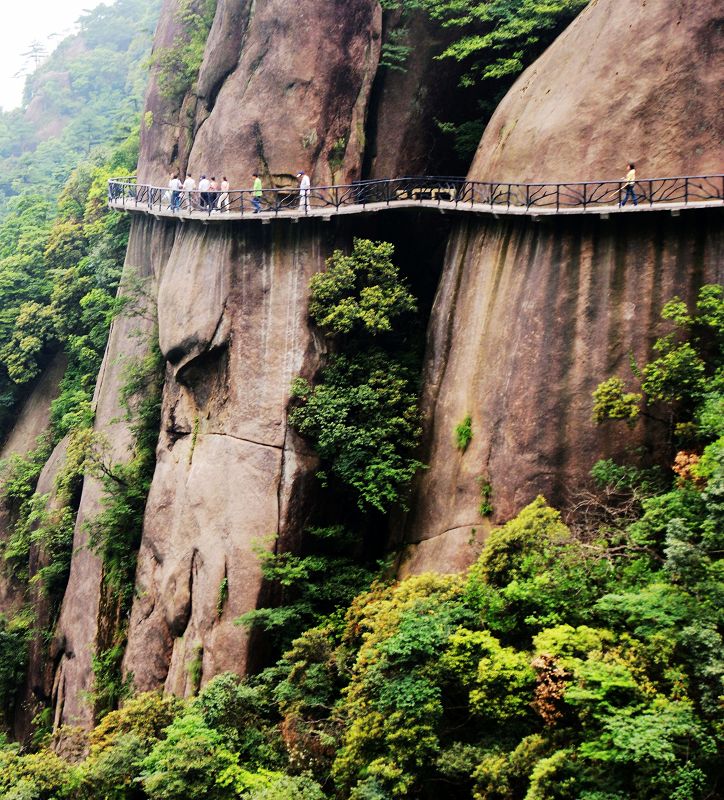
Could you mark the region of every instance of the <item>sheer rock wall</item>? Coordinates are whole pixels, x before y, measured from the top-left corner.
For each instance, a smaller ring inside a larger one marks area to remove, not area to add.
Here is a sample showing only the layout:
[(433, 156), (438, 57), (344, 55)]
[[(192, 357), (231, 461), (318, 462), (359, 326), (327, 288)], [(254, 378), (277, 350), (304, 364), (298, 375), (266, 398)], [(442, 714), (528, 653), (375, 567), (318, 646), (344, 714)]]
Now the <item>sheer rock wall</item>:
[(195, 691), (188, 665), (200, 659), (202, 682), (226, 670), (244, 671), (248, 661), (248, 633), (234, 620), (257, 605), (262, 584), (257, 547), (270, 547), (277, 532), (284, 547), (292, 546), (301, 534), (309, 502), (308, 486), (316, 463), (313, 455), (285, 424), (292, 380), (298, 375), (313, 376), (324, 346), (309, 325), (306, 312), (309, 281), (331, 251), (333, 239), (331, 227), (314, 223), (307, 225), (185, 225), (179, 232), (159, 284), (159, 332), (162, 351), (169, 361), (157, 466), (147, 508), (125, 667), (140, 690), (162, 686), (181, 695)]
[[(227, 176), (233, 187), (250, 186), (252, 171), (263, 172), (267, 185), (294, 185), (297, 171), (306, 170), (315, 184), (344, 183), (359, 177), (365, 141), (364, 133), (369, 95), (378, 64), (381, 41), (381, 12), (377, 0), (299, 0), (293, 4), (285, 0), (252, 3), (245, 0), (220, 0), (195, 91), (186, 96), (179, 112), (164, 98), (157, 74), (148, 93), (147, 107), (152, 124), (143, 131), (139, 177), (144, 181), (165, 184), (172, 169), (190, 170), (197, 180), (200, 174)], [(179, 33), (175, 2), (169, 0), (163, 10), (156, 49), (167, 47)]]
[[(476, 554), (475, 540), (491, 522), (480, 517), (480, 481), (492, 484), (493, 521), (507, 520), (541, 491), (554, 504), (570, 501), (569, 489), (586, 476), (596, 459), (649, 444), (656, 431), (640, 424), (633, 433), (616, 425), (594, 427), (590, 392), (611, 373), (629, 377), (629, 351), (641, 360), (649, 357), (652, 339), (663, 330), (658, 318), (662, 304), (676, 293), (690, 301), (702, 283), (723, 280), (724, 264), (720, 212), (682, 212), (678, 219), (662, 213), (600, 219), (596, 217), (525, 220), (469, 219), (454, 227), (429, 329), (423, 393), (427, 471), (420, 476), (404, 532), (410, 547), (403, 570), (457, 569)], [(714, 66), (720, 47), (721, 4), (659, 0), (595, 0), (518, 80), (495, 113), (483, 137), (469, 175), (470, 179), (518, 182), (615, 178), (624, 172), (627, 159), (636, 159), (639, 177), (705, 173), (719, 169), (724, 128), (720, 110), (720, 82)], [(455, 450), (452, 431), (469, 413), (473, 421), (473, 440), (464, 455)]]
[[(307, 318), (308, 282), (336, 246), (349, 246), (355, 229), (353, 221), (258, 224), (173, 223), (144, 217), (134, 221), (126, 265), (149, 279), (156, 314), (115, 322), (98, 385), (96, 429), (106, 434), (114, 460), (127, 457), (131, 437), (118, 402), (125, 360), (144, 353), (157, 316), (160, 347), (167, 361), (157, 465), (147, 506), (124, 667), (138, 689), (161, 687), (185, 695), (222, 670), (246, 671), (264, 649), (233, 621), (266, 599), (255, 546), (279, 534), (282, 547), (295, 547), (313, 501), (314, 456), (286, 425), (291, 379), (314, 374), (325, 346)], [(480, 480), (492, 483), (493, 522), (504, 520), (542, 490), (554, 502), (566, 501), (566, 488), (600, 456), (649, 442), (654, 433), (642, 427), (626, 442), (617, 427), (595, 429), (590, 419), (590, 393), (600, 378), (627, 368), (629, 350), (643, 359), (658, 329), (658, 309), (674, 292), (691, 299), (700, 283), (721, 278), (722, 247), (716, 212), (687, 215), (674, 219), (661, 214), (543, 221), (472, 219), (455, 222), (429, 328), (423, 390), (426, 471), (420, 476), (407, 517), (394, 533), (407, 547), (400, 572), (460, 570), (470, 562), (492, 521), (479, 516)], [(195, 89), (176, 102), (163, 97), (156, 74), (149, 88), (139, 167), (139, 180), (165, 184), (170, 170), (226, 174), (233, 185), (247, 185), (250, 171), (263, 170), (266, 184), (291, 184), (296, 170), (306, 168), (316, 183), (361, 178), (364, 163), (375, 177), (421, 171), (429, 161), (429, 128), (439, 92), (431, 59), (433, 35), (412, 26), (423, 46), (411, 56), (408, 74), (380, 76), (381, 14), (376, 0), (220, 0)], [(470, 177), (515, 180), (617, 177), (629, 158), (640, 159), (639, 175), (708, 171), (722, 134), (714, 64), (717, 8), (683, 0), (596, 0), (516, 84), (489, 124)], [(102, 509), (102, 487), (88, 478), (81, 499), (70, 578), (51, 652), (54, 671), (35, 664), (32, 681), (55, 698), (56, 723), (92, 725), (93, 652), (105, 645), (111, 623), (102, 602), (102, 564), (88, 547), (85, 523)], [(170, 47), (180, 33), (175, 0), (166, 0), (156, 39), (156, 49)], [(465, 455), (454, 449), (453, 429), (469, 413), (474, 437)], [(367, 133), (374, 128), (374, 148), (368, 148)]]
[[(87, 477), (84, 482), (75, 528), (70, 575), (50, 652), (55, 668), (53, 691), (56, 724), (91, 726), (94, 714), (91, 692), (94, 684), (92, 657), (97, 650), (109, 647), (109, 612), (102, 603), (103, 565), (97, 553), (89, 547), (87, 523), (103, 510), (104, 491), (97, 478)], [(155, 329), (155, 310), (152, 306), (139, 316), (121, 316), (114, 321), (96, 389), (94, 430), (107, 442), (106, 458), (113, 463), (122, 462), (130, 457), (132, 436), (119, 395), (125, 382), (127, 365), (147, 355)], [(144, 281), (152, 299), (160, 265), (164, 263), (173, 237), (173, 226), (143, 218), (133, 223), (126, 259), (126, 276), (133, 274)]]

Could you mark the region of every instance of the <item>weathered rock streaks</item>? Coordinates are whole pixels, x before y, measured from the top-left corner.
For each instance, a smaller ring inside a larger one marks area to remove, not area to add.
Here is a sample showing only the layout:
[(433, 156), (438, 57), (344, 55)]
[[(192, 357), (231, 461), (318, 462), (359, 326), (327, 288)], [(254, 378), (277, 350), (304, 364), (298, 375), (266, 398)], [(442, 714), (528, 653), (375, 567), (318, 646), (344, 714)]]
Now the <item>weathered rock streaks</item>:
[[(125, 665), (139, 689), (160, 686), (182, 694), (195, 690), (189, 679), (189, 664), (199, 658), (202, 681), (224, 670), (244, 671), (247, 660), (248, 632), (234, 620), (256, 606), (262, 583), (256, 547), (271, 546), (277, 533), (286, 547), (301, 535), (309, 499), (303, 490), (313, 471), (316, 459), (285, 424), (293, 377), (315, 374), (323, 347), (308, 324), (306, 312), (309, 280), (322, 267), (332, 245), (329, 229), (322, 226), (239, 227), (229, 232), (221, 227), (187, 227), (178, 237), (160, 281), (160, 341), (169, 361), (157, 466), (148, 503), (138, 570), (137, 599), (133, 610)], [(206, 277), (211, 263), (215, 275)]]
[[(109, 643), (104, 641), (104, 610), (101, 606), (103, 567), (100, 557), (89, 548), (87, 522), (95, 517), (103, 508), (104, 491), (98, 479), (89, 476), (84, 483), (76, 523), (70, 574), (51, 650), (51, 657), (56, 666), (53, 691), (56, 724), (91, 725), (93, 718), (92, 702), (89, 696), (94, 683), (92, 657), (98, 648), (108, 647)], [(155, 309), (151, 306), (141, 315), (119, 317), (113, 324), (96, 391), (95, 402), (95, 431), (107, 441), (107, 458), (116, 463), (129, 459), (133, 439), (121, 402), (120, 390), (124, 384), (127, 365), (147, 354), (155, 331)], [(126, 276), (134, 275), (144, 283), (152, 299), (155, 293), (156, 276), (172, 240), (173, 228), (162, 223), (158, 225), (151, 220), (140, 220), (133, 223), (126, 260)]]
[[(596, 427), (592, 421), (591, 393), (600, 380), (612, 373), (628, 375), (629, 352), (642, 362), (649, 356), (652, 337), (665, 331), (657, 320), (662, 304), (675, 294), (691, 301), (702, 282), (721, 280), (723, 252), (717, 211), (710, 215), (578, 221), (544, 223), (516, 220), (463, 225), (451, 236), (446, 265), (430, 324), (423, 396), (428, 470), (421, 475), (406, 528), (409, 540), (415, 542), (470, 533), (486, 524), (480, 514), (481, 482), (493, 485), (494, 520), (508, 519), (540, 492), (559, 505), (571, 499), (568, 490), (584, 479), (597, 458), (621, 456), (647, 444), (654, 432), (641, 427), (634, 434), (616, 425)], [(474, 437), (464, 454), (455, 449), (453, 430), (470, 413)], [(436, 558), (418, 558), (417, 571), (438, 567)]]
[[(628, 352), (644, 360), (657, 332), (660, 306), (676, 293), (691, 301), (701, 283), (722, 280), (723, 258), (719, 212), (645, 218), (466, 221), (454, 228), (429, 329), (423, 395), (428, 470), (421, 475), (405, 530), (407, 541), (422, 542), (480, 528), (480, 482), (491, 482), (496, 521), (509, 518), (541, 491), (554, 503), (566, 503), (566, 489), (585, 476), (597, 458), (645, 443), (654, 432), (642, 426), (630, 437), (614, 426), (596, 429), (591, 419), (591, 393), (600, 380), (615, 372), (628, 375)], [(617, 178), (629, 158), (636, 158), (639, 177), (707, 173), (719, 168), (724, 127), (720, 110), (719, 74), (708, 66), (722, 43), (713, 34), (721, 20), (721, 5), (659, 0), (594, 0), (536, 63), (523, 73), (496, 111), (482, 139), (468, 177), (516, 182)], [(442, 546), (427, 544), (408, 553), (416, 571), (435, 569)], [(473, 420), (473, 441), (464, 455), (455, 452), (452, 430), (469, 414)]]
[[(144, 181), (165, 183), (173, 164), (189, 169), (198, 180), (199, 173), (227, 175), (233, 186), (250, 186), (252, 171), (258, 170), (275, 185), (293, 185), (297, 170), (305, 169), (316, 184), (346, 183), (360, 176), (364, 147), (367, 106), (381, 48), (381, 12), (377, 0), (300, 0), (294, 3), (278, 0), (259, 3), (220, 0), (195, 92), (187, 97), (178, 115), (160, 93), (157, 79), (152, 82), (147, 104), (153, 124), (143, 132), (141, 175)], [(168, 2), (164, 8), (157, 47), (168, 47), (178, 27), (174, 3)], [(162, 124), (169, 117), (173, 124)]]
[[(308, 220), (293, 224), (166, 222), (149, 217), (134, 220), (126, 265), (146, 280), (152, 307), (145, 316), (119, 318), (113, 327), (96, 394), (96, 431), (108, 438), (109, 456), (120, 462), (130, 454), (131, 434), (119, 403), (125, 363), (145, 353), (156, 328), (166, 370), (156, 468), (146, 509), (124, 667), (138, 689), (157, 688), (188, 695), (221, 670), (246, 671), (259, 659), (246, 629), (234, 622), (266, 596), (256, 547), (297, 545), (314, 501), (315, 456), (286, 424), (291, 382), (296, 375), (314, 376), (326, 347), (307, 315), (309, 280), (336, 246), (349, 246), (357, 222)], [(644, 359), (659, 328), (659, 307), (676, 292), (688, 300), (705, 281), (722, 280), (723, 247), (717, 211), (667, 216), (657, 213), (609, 218), (467, 220), (454, 223), (428, 329), (422, 393), (426, 469), (417, 480), (408, 516), (393, 533), (404, 549), (399, 572), (464, 570), (493, 522), (507, 519), (541, 491), (553, 502), (565, 502), (567, 487), (586, 474), (595, 458), (650, 444), (654, 432), (642, 426), (624, 440), (618, 428), (593, 426), (589, 394), (602, 377), (627, 369), (629, 351)], [(139, 180), (165, 184), (171, 169), (225, 173), (233, 185), (247, 185), (250, 172), (261, 168), (267, 184), (290, 185), (301, 167), (318, 183), (429, 170), (433, 118), (445, 84), (432, 58), (439, 36), (414, 16), (409, 27), (419, 46), (411, 55), (406, 75), (379, 72), (383, 15), (376, 0), (219, 0), (198, 80), (182, 100), (163, 97), (156, 73), (148, 91), (139, 165)], [(513, 181), (617, 177), (629, 157), (639, 161), (639, 175), (709, 172), (719, 167), (722, 130), (716, 69), (718, 6), (688, 0), (593, 0), (585, 12), (517, 82), (490, 122), (469, 176)], [(35, 649), (26, 691), (53, 696), (56, 724), (92, 725), (93, 652), (105, 646), (109, 628), (102, 602), (103, 564), (87, 546), (87, 522), (102, 509), (102, 486), (88, 477), (80, 500), (70, 577), (47, 666)], [(48, 390), (41, 401), (4, 447), (23, 450), (47, 424)], [(176, 0), (166, 0), (156, 36), (156, 49), (170, 47), (181, 33)], [(465, 454), (456, 450), (452, 431), (470, 413), (474, 436)], [(0, 582), (0, 608), (14, 610), (22, 600), (13, 584)], [(481, 483), (492, 485), (493, 520), (480, 517)], [(61, 442), (40, 480), (48, 492), (63, 453)], [(413, 238), (423, 216), (400, 216)]]
[(724, 118), (719, 100), (723, 88), (721, 70), (724, 46), (721, 30), (724, 9), (721, 2), (703, 3), (696, 0), (593, 0), (537, 61), (522, 74), (493, 115), (471, 168), (470, 176), (480, 180), (545, 182), (618, 179), (624, 174), (627, 160), (635, 160), (639, 177), (710, 174), (721, 170)]

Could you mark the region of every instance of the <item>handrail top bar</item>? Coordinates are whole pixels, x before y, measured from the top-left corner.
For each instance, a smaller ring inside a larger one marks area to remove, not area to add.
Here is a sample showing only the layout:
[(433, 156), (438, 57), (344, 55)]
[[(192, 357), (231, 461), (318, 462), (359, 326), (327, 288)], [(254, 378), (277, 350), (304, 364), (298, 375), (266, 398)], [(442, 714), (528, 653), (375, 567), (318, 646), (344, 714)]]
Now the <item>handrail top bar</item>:
[[(625, 178), (602, 180), (558, 182), (520, 183), (508, 181), (492, 181), (470, 180), (464, 177), (448, 176), (406, 176), (401, 178), (383, 179), (364, 179), (350, 184), (318, 185), (310, 187), (319, 190), (339, 190), (343, 189), (358, 190), (364, 186), (387, 184), (411, 181), (449, 183), (492, 186), (509, 186), (539, 188), (550, 187), (565, 187), (616, 184), (625, 183)], [(704, 175), (692, 175), (644, 178), (637, 178), (636, 183), (668, 181), (712, 179), (724, 178), (724, 172)], [(138, 184), (136, 176), (126, 176), (108, 179), (108, 185), (136, 186), (154, 190), (168, 191), (169, 186), (155, 186), (151, 184)], [(264, 192), (273, 191), (283, 192), (297, 187), (291, 186), (284, 187), (265, 187)], [(244, 188), (230, 188), (229, 192), (249, 192), (254, 190), (250, 187)]]

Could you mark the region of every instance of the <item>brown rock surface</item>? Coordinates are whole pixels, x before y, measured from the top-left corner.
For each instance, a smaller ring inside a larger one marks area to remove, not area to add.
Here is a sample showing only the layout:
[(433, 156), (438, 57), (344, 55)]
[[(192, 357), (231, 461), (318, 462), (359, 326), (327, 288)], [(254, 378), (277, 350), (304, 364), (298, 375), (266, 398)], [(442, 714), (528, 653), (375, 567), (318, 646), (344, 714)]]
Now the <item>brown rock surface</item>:
[[(0, 462), (14, 455), (25, 456), (37, 447), (38, 439), (48, 432), (50, 423), (51, 403), (58, 396), (60, 382), (64, 374), (67, 362), (63, 355), (57, 355), (40, 377), (21, 409), (14, 425), (0, 449)], [(12, 576), (6, 564), (2, 564), (0, 570), (0, 612), (7, 614), (15, 611), (21, 607), (25, 599), (25, 587)], [(4, 503), (0, 503), (0, 543), (4, 543), (9, 533), (10, 527), (13, 521), (9, 510)]]
[[(187, 166), (197, 179), (200, 173), (227, 175), (233, 187), (248, 186), (251, 171), (260, 170), (277, 185), (289, 185), (299, 169), (307, 170), (316, 184), (347, 182), (360, 176), (368, 98), (379, 59), (381, 14), (376, 0), (297, 0), (270, 0), (264, 3), (221, 0), (217, 12), (194, 96), (188, 95), (179, 116), (159, 94), (157, 81), (153, 80), (146, 103), (154, 122), (143, 134), (139, 177), (144, 181), (165, 184), (172, 165)], [(179, 31), (173, 0), (165, 3), (155, 47), (167, 47)], [(183, 131), (190, 117), (192, 147), (185, 141)]]
[[(101, 511), (104, 492), (98, 480), (89, 477), (85, 480), (76, 521), (71, 570), (52, 647), (51, 657), (57, 665), (54, 680), (53, 694), (56, 724), (89, 726), (93, 719), (92, 702), (89, 695), (93, 688), (92, 657), (99, 643), (103, 611), (100, 607), (102, 572), (101, 560), (88, 546), (86, 523)], [(129, 457), (132, 436), (120, 400), (120, 391), (125, 381), (125, 369), (128, 363), (146, 354), (154, 331), (153, 309), (148, 313), (137, 316), (121, 316), (114, 321), (97, 385), (95, 399), (95, 431), (103, 436), (108, 444), (108, 458), (117, 463)], [(126, 259), (126, 275), (132, 272), (148, 283), (147, 288), (153, 293), (155, 277), (160, 265), (167, 256), (173, 236), (173, 227), (146, 218), (134, 221)]]
[[(423, 395), (428, 470), (421, 475), (405, 528), (407, 542), (420, 542), (481, 526), (479, 480), (491, 482), (496, 521), (508, 519), (540, 492), (559, 505), (598, 458), (651, 442), (653, 432), (640, 425), (633, 435), (615, 425), (596, 428), (591, 420), (591, 393), (599, 381), (613, 373), (629, 375), (628, 352), (647, 359), (654, 336), (662, 330), (658, 317), (662, 304), (676, 293), (691, 301), (701, 283), (724, 280), (724, 258), (720, 212), (685, 212), (677, 219), (665, 213), (629, 215), (605, 220), (588, 217), (536, 220), (466, 220), (453, 231), (429, 328)], [(617, 177), (627, 157), (639, 160), (639, 175), (700, 174), (720, 170), (723, 135), (713, 36), (722, 5), (658, 0), (595, 0), (519, 80), (496, 112), (481, 142), (469, 177), (525, 181)], [(464, 455), (455, 449), (452, 431), (469, 413), (473, 420), (473, 440)], [(413, 548), (414, 570), (447, 569), (429, 543), (423, 550)]]
[[(452, 237), (430, 327), (423, 399), (429, 470), (422, 474), (407, 526), (409, 542), (480, 527), (480, 480), (492, 483), (496, 521), (508, 519), (541, 492), (554, 504), (567, 501), (567, 490), (586, 475), (597, 458), (619, 455), (648, 440), (643, 427), (634, 434), (614, 424), (597, 428), (592, 421), (591, 393), (601, 379), (615, 373), (627, 376), (629, 351), (641, 361), (649, 356), (652, 336), (665, 330), (657, 321), (662, 304), (676, 293), (691, 301), (700, 283), (723, 279), (724, 254), (717, 211), (674, 218), (650, 215), (605, 221), (592, 219), (539, 223), (524, 219), (462, 225)], [(452, 432), (470, 413), (474, 438), (463, 455), (456, 449)], [(419, 558), (420, 568), (447, 568), (446, 562)]]
[[(35, 632), (29, 643), (28, 654), (28, 666), (24, 685), (19, 696), (14, 722), (14, 736), (20, 741), (27, 740), (33, 728), (32, 722), (35, 715), (47, 704), (51, 697), (54, 677), (52, 661), (48, 657), (45, 633), (52, 622), (52, 611), (47, 593), (41, 583), (31, 581), (42, 568), (49, 565), (49, 555), (37, 544), (33, 544), (30, 549), (28, 572), (30, 582), (25, 588), (25, 599), (33, 609)], [(63, 504), (59, 498), (56, 482), (66, 463), (69, 441), (69, 437), (65, 437), (54, 448), (39, 477), (36, 487), (36, 495), (47, 496), (45, 511), (50, 514), (62, 508)]]
[(200, 660), (202, 682), (224, 670), (244, 671), (248, 662), (248, 633), (233, 621), (257, 605), (263, 581), (255, 548), (278, 532), (285, 543), (296, 541), (305, 523), (310, 493), (306, 489), (316, 461), (285, 423), (292, 379), (299, 374), (310, 376), (316, 370), (321, 350), (306, 315), (309, 279), (322, 266), (333, 245), (329, 229), (319, 222), (303, 226), (185, 225), (160, 276), (159, 313), (161, 347), (172, 362), (167, 377), (157, 466), (147, 508), (125, 667), (139, 690), (161, 686), (180, 694), (193, 692), (189, 664)]
[(470, 171), (470, 177), (478, 180), (548, 182), (617, 179), (624, 175), (627, 160), (634, 160), (640, 178), (721, 173), (724, 118), (720, 100), (724, 87), (721, 65), (724, 58), (724, 39), (720, 33), (724, 8), (721, 0), (706, 3), (699, 0), (594, 0), (540, 58), (521, 75), (491, 119)]
[(66, 368), (66, 358), (63, 354), (56, 356), (40, 377), (21, 409), (11, 431), (0, 449), (0, 460), (4, 460), (12, 454), (25, 455), (36, 447), (38, 437), (47, 432), (50, 423), (51, 403), (57, 396), (59, 392), (59, 385)]
[(440, 161), (450, 142), (443, 143), (436, 119), (448, 119), (450, 106), (460, 99), (454, 90), (459, 80), (461, 68), (453, 59), (438, 61), (434, 59), (450, 42), (455, 34), (441, 28), (424, 13), (418, 10), (400, 19), (400, 12), (386, 14), (386, 35), (395, 30), (406, 30), (405, 44), (411, 49), (402, 69), (380, 68), (375, 79), (368, 118), (364, 178), (381, 179), (415, 175), (440, 174)]

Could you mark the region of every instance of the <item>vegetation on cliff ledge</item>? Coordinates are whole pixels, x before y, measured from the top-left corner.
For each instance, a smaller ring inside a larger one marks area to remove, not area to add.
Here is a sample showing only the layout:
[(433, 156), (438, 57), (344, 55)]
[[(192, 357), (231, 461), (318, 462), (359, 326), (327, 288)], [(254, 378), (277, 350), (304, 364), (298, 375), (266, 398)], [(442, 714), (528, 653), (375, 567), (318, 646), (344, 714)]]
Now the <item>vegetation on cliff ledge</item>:
[[(422, 575), (391, 583), (377, 582), (351, 602), (342, 617), (322, 616), (290, 644), (276, 665), (243, 681), (229, 674), (213, 678), (195, 699), (180, 701), (155, 694), (135, 696), (87, 736), (75, 733), (81, 760), (66, 761), (49, 751), (22, 755), (13, 744), (0, 748), (0, 789), (7, 798), (157, 798), (181, 800), (193, 795), (211, 798), (392, 800), (396, 798), (502, 800), (694, 800), (719, 797), (720, 699), (724, 669), (721, 629), (724, 510), (724, 386), (724, 288), (705, 287), (693, 312), (676, 299), (664, 312), (674, 323), (665, 352), (639, 370), (678, 388), (656, 404), (663, 419), (678, 419), (675, 430), (689, 449), (677, 455), (671, 475), (606, 461), (596, 465), (591, 486), (581, 488), (579, 514), (566, 521), (540, 497), (489, 537), (476, 564), (463, 576)], [(682, 380), (681, 359), (666, 357), (688, 343), (697, 353), (706, 384)]]

